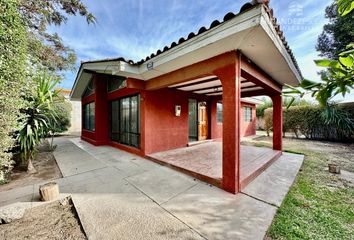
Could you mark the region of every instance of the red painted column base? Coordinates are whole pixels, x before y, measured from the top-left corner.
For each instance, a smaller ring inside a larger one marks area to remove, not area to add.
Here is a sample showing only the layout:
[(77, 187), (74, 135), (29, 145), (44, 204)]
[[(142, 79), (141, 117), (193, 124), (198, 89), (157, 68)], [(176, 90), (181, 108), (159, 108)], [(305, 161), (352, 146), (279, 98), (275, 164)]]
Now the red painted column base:
[(279, 93), (278, 95), (271, 96), (273, 103), (273, 149), (276, 150), (282, 151), (282, 146), (283, 126), (283, 116), (282, 101), (282, 97)]

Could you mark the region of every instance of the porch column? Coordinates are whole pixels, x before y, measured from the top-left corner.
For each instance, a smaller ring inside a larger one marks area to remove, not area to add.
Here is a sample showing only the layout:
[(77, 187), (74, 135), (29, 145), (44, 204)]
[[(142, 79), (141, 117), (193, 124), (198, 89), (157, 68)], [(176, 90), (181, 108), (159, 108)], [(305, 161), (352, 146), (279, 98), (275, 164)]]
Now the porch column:
[(95, 122), (96, 144), (98, 145), (102, 145), (107, 144), (109, 137), (109, 121), (108, 109), (107, 94), (107, 81), (104, 76), (100, 75), (98, 75), (95, 79)]
[(282, 144), (283, 128), (282, 130), (283, 122), (283, 117), (282, 102), (282, 98), (281, 94), (279, 94), (271, 96), (273, 104), (273, 149), (276, 150), (282, 151)]
[(236, 193), (240, 191), (240, 111), (241, 107), (240, 94), (241, 94), (240, 87), (240, 54), (236, 52), (229, 65), (215, 71), (215, 75), (217, 75), (222, 82), (223, 92), (222, 98), (223, 108), (223, 135), (222, 164), (222, 188), (231, 193)]

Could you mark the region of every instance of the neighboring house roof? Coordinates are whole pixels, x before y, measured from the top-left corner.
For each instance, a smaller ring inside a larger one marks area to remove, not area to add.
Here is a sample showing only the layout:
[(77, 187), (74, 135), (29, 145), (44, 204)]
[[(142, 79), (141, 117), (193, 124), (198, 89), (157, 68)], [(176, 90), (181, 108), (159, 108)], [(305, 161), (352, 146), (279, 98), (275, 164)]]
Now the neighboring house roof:
[(132, 65), (140, 65), (153, 58), (191, 39), (199, 35), (216, 27), (222, 23), (226, 22), (232, 19), (238, 15), (260, 4), (263, 4), (271, 20), (274, 27), (277, 31), (277, 33), (282, 41), (287, 51), (291, 57), (293, 62), (300, 74), (302, 74), (294, 55), (285, 38), (283, 31), (281, 31), (280, 26), (277, 22), (277, 18), (274, 17), (273, 13), (273, 9), (269, 7), (268, 2), (270, 2), (266, 0), (264, 4), (262, 0), (261, 3), (254, 1), (251, 3), (247, 3), (241, 7), (241, 8), (238, 14), (231, 12), (228, 13), (223, 17), (223, 21), (214, 20), (209, 27), (209, 28), (204, 26), (199, 29), (197, 33), (190, 32), (186, 38), (182, 37), (177, 41), (171, 43), (169, 47), (167, 45), (148, 56), (146, 58), (136, 62), (132, 60), (121, 57), (115, 58), (110, 58), (95, 60), (82, 61), (81, 64), (86, 63), (108, 62), (111, 61), (122, 61)]
[[(72, 97), (79, 98), (84, 88), (81, 82), (77, 88), (78, 79), (83, 78), (83, 82), (87, 83), (91, 77), (93, 72), (110, 74), (136, 78), (143, 80), (147, 80), (197, 62), (217, 55), (227, 51), (239, 49), (247, 54), (246, 56), (269, 74), (282, 85), (286, 84), (295, 85), (302, 79), (302, 75), (295, 58), (273, 14), (273, 10), (268, 6), (268, 0), (253, 1), (242, 6), (240, 12), (237, 14), (231, 12), (226, 14), (222, 21), (214, 20), (209, 27), (201, 27), (197, 33), (192, 32), (185, 38), (180, 39), (137, 62), (125, 59), (121, 57), (82, 62), (73, 87)], [(269, 56), (272, 56), (273, 61), (269, 61)], [(180, 60), (183, 56), (184, 60)], [(149, 67), (153, 64), (153, 68)]]
[(68, 89), (59, 88), (57, 89), (56, 90), (65, 95), (70, 95), (71, 91), (72, 90)]
[(69, 89), (58, 88), (54, 90), (58, 91), (63, 97), (64, 95), (64, 98), (70, 100), (71, 90)]

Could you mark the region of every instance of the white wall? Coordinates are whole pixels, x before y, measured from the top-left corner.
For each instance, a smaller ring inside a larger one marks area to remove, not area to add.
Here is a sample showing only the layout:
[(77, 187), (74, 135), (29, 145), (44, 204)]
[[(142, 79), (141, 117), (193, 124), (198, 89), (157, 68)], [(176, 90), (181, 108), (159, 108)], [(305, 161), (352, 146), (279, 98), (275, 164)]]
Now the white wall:
[(81, 105), (81, 101), (68, 101), (70, 102), (72, 106), (71, 117), (71, 126), (68, 131), (69, 134), (80, 135), (81, 135), (81, 125), (82, 121), (81, 112), (82, 114)]

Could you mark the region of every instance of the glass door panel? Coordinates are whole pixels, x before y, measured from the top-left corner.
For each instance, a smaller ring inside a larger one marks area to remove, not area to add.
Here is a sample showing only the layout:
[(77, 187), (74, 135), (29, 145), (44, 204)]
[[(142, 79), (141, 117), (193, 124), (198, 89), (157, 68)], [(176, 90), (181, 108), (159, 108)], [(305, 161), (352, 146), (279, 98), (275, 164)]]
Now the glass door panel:
[(197, 117), (198, 112), (197, 101), (194, 99), (189, 99), (189, 110), (188, 108), (189, 114), (188, 113), (189, 121), (188, 119), (189, 127), (189, 141), (196, 141), (198, 138), (198, 132), (197, 128), (198, 122), (198, 115)]

